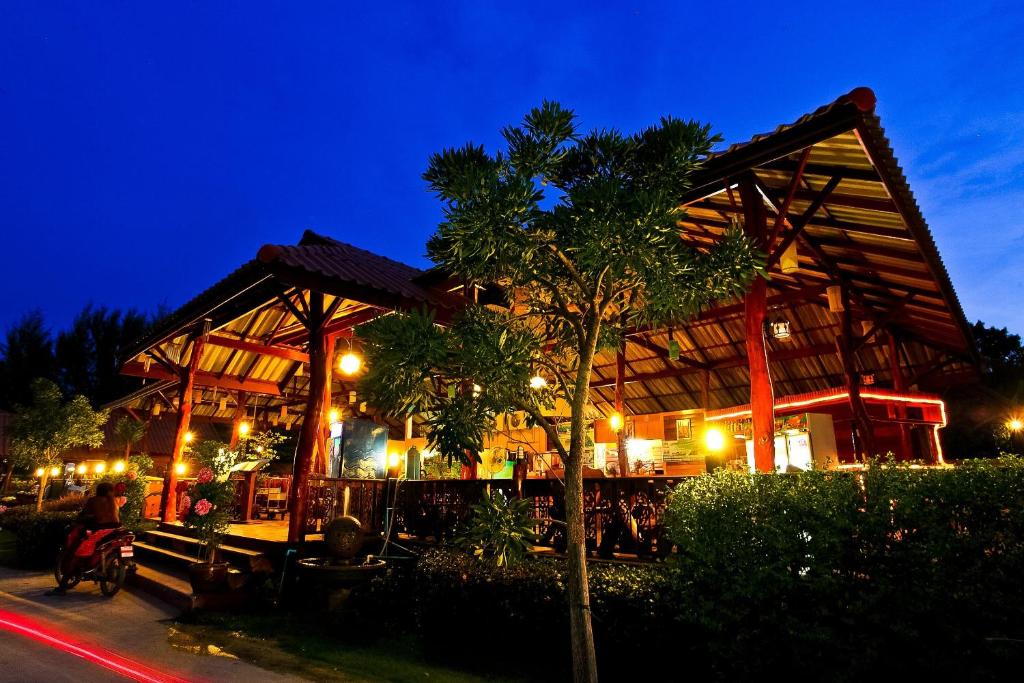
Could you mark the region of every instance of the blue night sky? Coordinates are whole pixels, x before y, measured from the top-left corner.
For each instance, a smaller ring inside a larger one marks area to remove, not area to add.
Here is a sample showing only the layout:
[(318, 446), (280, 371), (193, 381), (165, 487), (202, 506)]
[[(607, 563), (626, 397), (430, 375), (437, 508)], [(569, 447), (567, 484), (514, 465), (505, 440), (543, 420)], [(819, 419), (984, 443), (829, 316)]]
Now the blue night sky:
[(1024, 217), (1024, 10), (1019, 3), (962, 2), (846, 3), (725, 3), (517, 3), (501, 9), (477, 2), (331, 4), (243, 2), (52, 3), (6, 0), (0, 8), (0, 331), (33, 307), (43, 309), (52, 328), (61, 328), (85, 303), (152, 310), (160, 304), (177, 306), (252, 256), (263, 243), (293, 243), (307, 227), (422, 267), (424, 242), (440, 218), (439, 206), (419, 177), (431, 152), (470, 140), (496, 146), (499, 130), (546, 97), (576, 108), (584, 126), (634, 130), (666, 114), (707, 120), (731, 143), (793, 119), (862, 84), (876, 90), (879, 114), (930, 224), (968, 316), (1024, 333)]

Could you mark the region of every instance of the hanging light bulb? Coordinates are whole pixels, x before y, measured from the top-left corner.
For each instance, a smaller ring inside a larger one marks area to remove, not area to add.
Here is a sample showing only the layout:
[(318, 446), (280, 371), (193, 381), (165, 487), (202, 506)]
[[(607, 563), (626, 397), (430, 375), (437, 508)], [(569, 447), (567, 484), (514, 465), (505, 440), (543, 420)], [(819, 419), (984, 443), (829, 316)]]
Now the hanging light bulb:
[(250, 430), (250, 426), (248, 422), (242, 421), (244, 422), (239, 423), (238, 430), (240, 436), (244, 438), (249, 434)]
[(359, 371), (362, 361), (360, 357), (351, 350), (340, 357), (339, 368), (341, 372), (347, 375), (352, 375)]
[(537, 390), (541, 389), (547, 386), (547, 382), (545, 378), (538, 374), (531, 377), (529, 385), (532, 389)]
[(609, 418), (609, 425), (611, 429), (615, 432), (621, 431), (623, 424), (623, 418), (621, 414), (617, 412), (613, 412)]
[(184, 436), (184, 440), (186, 444), (190, 444), (193, 440), (194, 436), (192, 432), (191, 431), (187, 431)]
[(774, 339), (782, 341), (789, 340), (791, 337), (790, 323), (786, 320), (782, 319), (778, 319), (767, 323), (768, 331)]
[(340, 420), (340, 411), (336, 408), (331, 408), (329, 412), (329, 423), (333, 425), (333, 424), (337, 424)]

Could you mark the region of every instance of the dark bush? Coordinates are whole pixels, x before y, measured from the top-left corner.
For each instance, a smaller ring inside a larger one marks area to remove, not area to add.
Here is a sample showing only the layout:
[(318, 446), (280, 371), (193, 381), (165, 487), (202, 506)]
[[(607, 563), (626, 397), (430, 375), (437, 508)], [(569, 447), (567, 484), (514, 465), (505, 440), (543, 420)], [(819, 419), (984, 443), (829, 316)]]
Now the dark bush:
[(80, 512), (84, 507), (86, 499), (86, 495), (79, 493), (70, 493), (56, 499), (43, 501), (42, 506), (42, 510), (48, 512), (68, 512), (66, 511)]
[(57, 550), (65, 540), (67, 527), (73, 523), (77, 515), (75, 512), (49, 511), (38, 512), (31, 506), (12, 507), (0, 514), (0, 528), (14, 533), (15, 539), (16, 562), (19, 566), (29, 568), (40, 568), (51, 567), (55, 560)]
[(1012, 644), (1024, 635), (1024, 594), (1019, 587), (1024, 561), (1024, 462), (1011, 460), (977, 461), (952, 469), (932, 470), (875, 466), (863, 473), (822, 472), (776, 476), (752, 476), (723, 472), (682, 482), (671, 496), (666, 513), (667, 528), (678, 549), (675, 578), (685, 577), (682, 619), (698, 627), (719, 675), (731, 679), (749, 678), (757, 672), (787, 672), (788, 676), (821, 680), (856, 680), (865, 676), (979, 680), (994, 679), (1023, 660), (1024, 648)]

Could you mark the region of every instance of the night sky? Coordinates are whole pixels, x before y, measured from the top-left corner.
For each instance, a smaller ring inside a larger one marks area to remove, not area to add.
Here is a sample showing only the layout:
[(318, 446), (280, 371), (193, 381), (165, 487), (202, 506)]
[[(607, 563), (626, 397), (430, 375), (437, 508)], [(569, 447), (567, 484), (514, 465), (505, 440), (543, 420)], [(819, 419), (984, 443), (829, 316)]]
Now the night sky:
[(494, 10), (486, 2), (336, 3), (41, 2), (5, 0), (0, 12), (0, 331), (35, 307), (43, 310), (51, 327), (60, 329), (87, 303), (151, 311), (161, 304), (177, 306), (255, 255), (261, 244), (295, 242), (306, 227), (422, 267), (424, 242), (440, 218), (439, 206), (419, 177), (431, 152), (470, 140), (496, 146), (499, 130), (546, 97), (577, 109), (584, 126), (635, 130), (666, 114), (709, 121), (730, 143), (775, 128), (862, 84), (874, 88), (882, 121), (936, 238), (968, 317), (1024, 332), (1024, 217), (1024, 4), (1007, 2), (795, 3), (661, 3), (518, 3)]

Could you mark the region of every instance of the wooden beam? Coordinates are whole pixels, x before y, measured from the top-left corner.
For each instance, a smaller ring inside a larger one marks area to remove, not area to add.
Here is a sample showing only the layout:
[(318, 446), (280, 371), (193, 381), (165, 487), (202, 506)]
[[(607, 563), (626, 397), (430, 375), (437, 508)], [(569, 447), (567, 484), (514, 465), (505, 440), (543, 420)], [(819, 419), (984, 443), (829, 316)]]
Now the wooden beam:
[(620, 428), (616, 435), (618, 465), (620, 477), (625, 477), (629, 475), (629, 469), (628, 456), (626, 452), (625, 431), (624, 392), (625, 360), (624, 349), (620, 346), (616, 354), (615, 390), (614, 395), (615, 409), (622, 421)]
[[(750, 388), (751, 422), (755, 467), (759, 472), (774, 472), (774, 400), (764, 334), (764, 328), (767, 311), (767, 281), (760, 275), (756, 275), (745, 297), (745, 330), (747, 359), (750, 377)], [(767, 237), (767, 212), (752, 178), (748, 177), (740, 181), (739, 190), (744, 210), (744, 230), (748, 237), (756, 243), (764, 244)]]
[(293, 476), (288, 498), (289, 525), (288, 530), (288, 542), (294, 544), (304, 541), (309, 503), (308, 479), (312, 469), (315, 451), (321, 439), (320, 431), (325, 412), (330, 407), (325, 405), (325, 396), (329, 394), (331, 368), (333, 357), (330, 338), (323, 329), (323, 293), (313, 290), (310, 294), (310, 318), (308, 347), (310, 358), (310, 380), (306, 408), (293, 463)]
[(212, 335), (207, 342), (211, 345), (268, 356), (309, 363), (309, 355), (297, 349), (276, 345), (270, 345), (251, 342), (219, 335)]
[[(254, 380), (248, 379), (243, 381), (239, 378), (234, 376), (219, 377), (213, 373), (199, 371), (195, 373), (195, 383), (200, 386), (235, 391), (242, 390), (279, 397), (281, 393), (276, 383), (260, 380)], [(122, 373), (129, 376), (161, 380), (176, 380), (178, 375), (161, 368), (151, 366), (147, 373), (142, 363), (133, 362), (125, 365), (122, 369)]]
[(774, 245), (783, 227), (787, 220), (788, 211), (797, 190), (799, 188), (808, 159), (813, 146), (809, 146), (802, 151), (801, 155), (796, 168), (793, 173), (786, 196), (778, 213), (771, 232), (768, 242), (769, 246)]
[[(845, 177), (855, 180), (881, 182), (876, 172), (872, 169), (859, 169), (827, 164), (809, 163), (804, 168), (804, 175), (824, 176), (828, 177), (834, 175), (837, 171), (841, 171)], [(788, 158), (783, 158), (763, 164), (758, 168), (789, 173), (795, 172), (798, 162)]]
[(189, 440), (188, 435), (192, 410), (195, 381), (204, 346), (205, 337), (209, 332), (209, 322), (205, 321), (202, 335), (195, 337), (192, 343), (192, 352), (187, 366), (182, 368), (179, 377), (179, 404), (177, 416), (175, 437), (170, 461), (165, 479), (165, 494), (162, 500), (161, 518), (166, 522), (174, 522), (177, 518), (177, 497), (176, 493), (177, 481), (177, 465), (184, 459), (184, 452)]
[[(766, 265), (766, 270), (771, 270), (779, 261), (783, 252), (802, 234), (805, 227), (818, 211), (842, 179), (839, 174), (831, 178), (817, 195), (806, 210), (792, 225), (790, 230), (779, 245), (773, 249)], [(779, 220), (786, 223), (785, 211), (787, 207), (783, 206), (778, 209)]]

